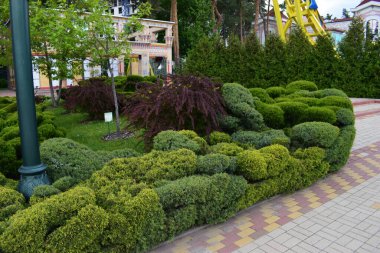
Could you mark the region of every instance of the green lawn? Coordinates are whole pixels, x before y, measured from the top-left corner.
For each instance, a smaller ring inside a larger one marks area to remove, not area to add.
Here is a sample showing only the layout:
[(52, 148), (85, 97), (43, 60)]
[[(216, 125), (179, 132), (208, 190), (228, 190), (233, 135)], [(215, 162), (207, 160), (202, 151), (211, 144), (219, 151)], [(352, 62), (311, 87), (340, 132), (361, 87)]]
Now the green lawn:
[[(86, 145), (94, 150), (107, 150), (109, 151), (128, 148), (133, 149), (139, 152), (144, 152), (144, 145), (140, 138), (138, 139), (134, 137), (124, 140), (109, 141), (105, 141), (101, 138), (108, 133), (108, 125), (103, 121), (98, 121), (84, 122), (88, 116), (84, 113), (66, 113), (62, 107), (57, 108), (52, 108), (48, 110), (52, 111), (56, 116), (55, 122), (58, 127), (65, 129), (66, 133), (66, 137), (75, 141)], [(116, 127), (114, 122), (110, 124), (111, 133), (116, 131)], [(122, 120), (122, 128), (126, 126), (126, 121), (124, 117)], [(138, 132), (137, 135), (141, 134), (141, 132)]]

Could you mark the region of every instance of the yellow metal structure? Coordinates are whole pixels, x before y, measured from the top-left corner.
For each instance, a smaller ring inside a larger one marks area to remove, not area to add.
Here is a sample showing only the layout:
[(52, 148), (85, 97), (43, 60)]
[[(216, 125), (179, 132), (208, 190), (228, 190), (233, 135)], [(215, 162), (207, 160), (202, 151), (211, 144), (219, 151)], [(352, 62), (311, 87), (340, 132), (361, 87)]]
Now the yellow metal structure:
[(323, 21), (317, 9), (318, 9), (315, 0), (285, 0), (285, 2), (288, 19), (285, 23), (283, 23), (282, 16), (279, 5), (278, 0), (273, 0), (274, 9), (275, 13), (278, 30), (280, 36), (285, 42), (287, 32), (290, 28), (294, 21), (305, 33), (313, 45), (317, 36), (326, 34), (324, 27)]

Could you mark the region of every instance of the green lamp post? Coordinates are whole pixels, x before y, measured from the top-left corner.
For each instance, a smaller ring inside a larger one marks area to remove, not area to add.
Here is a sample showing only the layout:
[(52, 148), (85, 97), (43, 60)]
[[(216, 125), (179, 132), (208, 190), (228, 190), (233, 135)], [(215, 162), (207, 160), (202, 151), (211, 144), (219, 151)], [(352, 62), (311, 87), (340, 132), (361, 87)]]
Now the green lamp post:
[(41, 163), (39, 146), (37, 128), (37, 124), (34, 95), (32, 64), (29, 25), (29, 9), (27, 0), (10, 0), (13, 58), (15, 72), (16, 88), (16, 92), (21, 143), (21, 147), (23, 160), (23, 164), (18, 170), (21, 175), (18, 188), (21, 193), (28, 198), (32, 195), (34, 187), (45, 184), (50, 184), (45, 170), (46, 166)]

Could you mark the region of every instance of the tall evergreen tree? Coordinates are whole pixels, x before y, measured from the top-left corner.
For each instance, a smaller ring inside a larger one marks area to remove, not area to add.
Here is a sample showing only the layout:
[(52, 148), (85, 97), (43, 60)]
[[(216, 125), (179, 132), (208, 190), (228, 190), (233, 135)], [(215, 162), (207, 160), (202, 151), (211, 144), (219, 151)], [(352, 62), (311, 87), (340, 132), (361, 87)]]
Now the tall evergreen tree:
[(244, 53), (242, 61), (241, 59), (241, 64), (242, 70), (240, 79), (243, 84), (249, 87), (265, 87), (265, 83), (263, 83), (262, 76), (263, 69), (264, 65), (263, 62), (264, 56), (264, 52), (263, 48), (258, 39), (255, 33), (251, 33), (246, 40), (244, 44)]
[(264, 55), (263, 78), (266, 82), (266, 86), (270, 87), (271, 86), (279, 86), (287, 84), (287, 74), (286, 57), (285, 44), (278, 35), (274, 34), (269, 34), (265, 42)]

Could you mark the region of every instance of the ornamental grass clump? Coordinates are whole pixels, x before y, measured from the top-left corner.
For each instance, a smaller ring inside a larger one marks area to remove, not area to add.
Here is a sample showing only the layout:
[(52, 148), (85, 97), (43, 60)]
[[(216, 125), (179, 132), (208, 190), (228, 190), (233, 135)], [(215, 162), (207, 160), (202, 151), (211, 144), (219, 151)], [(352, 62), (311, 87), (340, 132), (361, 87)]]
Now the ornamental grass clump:
[(201, 135), (209, 134), (211, 131), (219, 129), (218, 115), (225, 115), (224, 103), (220, 91), (221, 85), (212, 81), (208, 78), (204, 78), (193, 76), (174, 75), (168, 77), (168, 81), (163, 85), (158, 82), (151, 84), (139, 84), (136, 91), (129, 99), (124, 111), (132, 126), (139, 128), (146, 128), (145, 136), (148, 141), (161, 131), (170, 130), (174, 130), (191, 129)]

